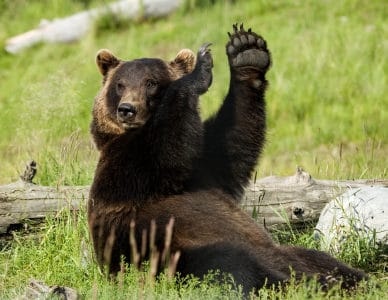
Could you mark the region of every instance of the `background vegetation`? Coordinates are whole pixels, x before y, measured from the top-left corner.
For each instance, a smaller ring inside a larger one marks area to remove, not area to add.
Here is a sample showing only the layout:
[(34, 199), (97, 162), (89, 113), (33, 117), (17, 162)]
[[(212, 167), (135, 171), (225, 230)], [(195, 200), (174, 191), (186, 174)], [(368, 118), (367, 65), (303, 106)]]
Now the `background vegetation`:
[[(49, 185), (90, 184), (98, 155), (91, 142), (88, 130), (93, 100), (102, 80), (93, 61), (99, 48), (110, 48), (119, 58), (158, 57), (171, 60), (181, 48), (197, 49), (203, 42), (210, 41), (215, 62), (213, 86), (201, 101), (201, 110), (204, 118), (215, 112), (227, 91), (229, 76), (224, 47), (232, 23), (242, 22), (264, 36), (272, 52), (273, 65), (269, 75), (270, 87), (267, 94), (268, 112), (268, 141), (258, 169), (258, 176), (293, 174), (296, 165), (304, 166), (314, 177), (337, 179), (368, 178), (387, 178), (388, 128), (388, 65), (387, 58), (388, 8), (384, 0), (366, 1), (351, 0), (299, 1), (276, 0), (212, 1), (188, 0), (180, 11), (165, 19), (134, 22), (105, 18), (97, 21), (92, 31), (82, 41), (72, 44), (41, 44), (13, 56), (0, 49), (0, 185), (15, 181), (29, 158), (38, 161), (37, 183)], [(30, 278), (40, 278), (48, 283), (73, 286), (88, 298), (154, 298), (207, 298), (234, 298), (239, 297), (230, 288), (206, 284), (199, 285), (195, 280), (185, 284), (162, 279), (152, 288), (146, 288), (152, 281), (144, 280), (144, 273), (129, 272), (118, 292), (117, 285), (107, 282), (99, 272), (89, 256), (90, 245), (83, 212), (76, 216), (70, 211), (65, 211), (56, 219), (49, 219), (38, 240), (15, 236), (15, 241), (2, 248), (0, 255), (0, 297), (13, 298)], [(97, 0), (11, 1), (0, 0), (0, 45), (3, 46), (7, 38), (34, 28), (42, 18), (51, 19), (68, 15), (105, 3)], [(369, 270), (376, 274), (369, 287), (350, 298), (378, 299), (387, 287), (386, 263), (378, 251), (373, 252), (367, 245), (362, 251), (348, 249), (346, 253), (339, 254), (341, 258), (357, 266), (354, 256), (361, 257)], [(286, 291), (282, 298), (293, 299), (327, 297), (304, 287), (297, 286)], [(277, 236), (288, 242), (318, 247), (307, 233), (301, 235), (283, 231)], [(260, 296), (264, 299), (274, 297), (277, 292), (264, 290)], [(380, 289), (372, 288), (377, 282), (381, 285)], [(338, 291), (333, 291), (332, 297), (338, 297)]]

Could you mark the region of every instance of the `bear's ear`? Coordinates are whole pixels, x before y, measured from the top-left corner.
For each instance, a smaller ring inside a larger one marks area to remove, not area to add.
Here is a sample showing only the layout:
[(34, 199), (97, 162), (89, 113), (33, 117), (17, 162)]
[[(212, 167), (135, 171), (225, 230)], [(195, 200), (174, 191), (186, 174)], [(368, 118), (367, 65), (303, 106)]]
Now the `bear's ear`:
[(117, 66), (120, 62), (120, 60), (113, 55), (109, 50), (105, 49), (100, 49), (102, 50), (99, 50), (96, 56), (96, 63), (99, 69), (100, 73), (104, 76), (107, 74), (110, 69)]
[(189, 49), (183, 49), (179, 51), (174, 60), (170, 62), (170, 66), (171, 66), (174, 72), (176, 77), (179, 78), (186, 74), (192, 72), (195, 66), (196, 58), (194, 52)]

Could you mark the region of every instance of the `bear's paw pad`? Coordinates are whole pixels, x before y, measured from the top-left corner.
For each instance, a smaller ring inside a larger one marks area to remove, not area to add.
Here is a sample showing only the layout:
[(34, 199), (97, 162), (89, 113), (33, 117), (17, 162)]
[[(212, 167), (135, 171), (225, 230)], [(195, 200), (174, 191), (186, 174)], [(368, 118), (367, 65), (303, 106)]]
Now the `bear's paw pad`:
[(263, 72), (267, 71), (270, 65), (270, 55), (268, 50), (266, 44), (265, 40), (250, 29), (246, 32), (241, 23), (239, 30), (236, 23), (233, 26), (233, 33), (228, 33), (230, 39), (226, 46), (227, 53), (231, 67), (237, 68), (244, 67), (251, 67), (256, 68)]

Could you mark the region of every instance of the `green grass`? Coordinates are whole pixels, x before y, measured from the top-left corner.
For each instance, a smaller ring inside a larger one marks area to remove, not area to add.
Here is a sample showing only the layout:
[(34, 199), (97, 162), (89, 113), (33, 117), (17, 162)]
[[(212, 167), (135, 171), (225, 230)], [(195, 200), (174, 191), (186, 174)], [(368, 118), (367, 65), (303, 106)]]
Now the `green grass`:
[[(44, 282), (49, 285), (54, 285), (58, 284), (75, 288), (85, 299), (192, 299), (242, 299), (242, 295), (235, 290), (232, 282), (227, 276), (224, 284), (218, 285), (212, 284), (212, 273), (207, 277), (205, 281), (201, 282), (194, 278), (190, 279), (170, 279), (163, 273), (156, 281), (150, 274), (146, 266), (141, 272), (131, 268), (123, 274), (119, 275), (117, 282), (108, 281), (105, 275), (99, 270), (93, 258), (93, 252), (89, 238), (85, 212), (76, 213), (70, 209), (64, 209), (54, 218), (48, 217), (39, 236), (35, 235), (26, 237), (18, 233), (14, 234), (13, 242), (7, 245), (0, 253), (0, 299), (13, 299), (18, 295), (22, 294), (29, 280), (33, 278)], [(302, 283), (291, 282), (289, 286), (283, 291), (268, 289), (261, 290), (258, 299), (327, 299), (331, 297), (335, 299), (383, 299), (388, 285), (383, 273), (384, 265), (375, 265), (369, 271), (372, 279), (366, 284), (362, 284), (358, 290), (351, 294), (344, 294), (336, 286), (326, 294), (318, 291), (316, 282)], [(291, 230), (275, 232), (275, 238), (284, 243), (290, 243), (308, 247), (318, 248), (318, 244), (312, 237), (311, 232), (298, 232)], [(363, 262), (358, 262), (348, 255), (341, 257), (344, 262), (352, 262), (354, 266), (359, 266), (366, 260), (373, 263), (378, 258), (378, 254), (364, 256)], [(346, 249), (346, 253), (354, 254), (356, 250)]]
[[(1, 160), (0, 185), (16, 180), (24, 167), (24, 163), (33, 157), (38, 163), (37, 183), (48, 185), (85, 185), (91, 182), (98, 155), (90, 139), (89, 128), (93, 99), (100, 86), (101, 78), (93, 60), (99, 48), (108, 48), (124, 60), (147, 56), (171, 59), (182, 48), (197, 49), (203, 42), (211, 41), (214, 64), (214, 84), (200, 102), (203, 118), (215, 112), (227, 91), (229, 76), (224, 46), (232, 23), (242, 22), (264, 36), (272, 52), (273, 65), (268, 75), (270, 85), (267, 96), (268, 118), (268, 142), (258, 168), (258, 176), (276, 175), (291, 175), (299, 164), (315, 177), (332, 179), (375, 178), (387, 178), (388, 129), (388, 62), (385, 58), (388, 48), (385, 38), (388, 32), (387, 6), (384, 0), (368, 1), (347, 0), (341, 1), (298, 1), (276, 0), (212, 1), (215, 5), (206, 5), (206, 1), (188, 0), (186, 8), (165, 19), (134, 22), (99, 20), (92, 31), (80, 42), (71, 44), (40, 44), (13, 56), (0, 49), (0, 156)], [(14, 242), (0, 252), (0, 298), (13, 298), (27, 283), (30, 278), (38, 278), (50, 284), (70, 285), (76, 288), (88, 299), (97, 293), (100, 298), (198, 298), (238, 298), (229, 288), (191, 282), (183, 283), (162, 279), (152, 288), (138, 284), (143, 281), (144, 273), (129, 272), (121, 289), (104, 279), (90, 256), (83, 257), (82, 253), (91, 251), (84, 214), (75, 215), (65, 211), (58, 220), (49, 219), (39, 239), (26, 239), (16, 236)], [(7, 38), (29, 30), (38, 25), (42, 18), (50, 19), (66, 16), (88, 7), (96, 7), (104, 2), (95, 0), (13, 1), (0, 0), (0, 45), (4, 45)], [(344, 297), (360, 299), (382, 299), (386, 290), (387, 264), (381, 261), (380, 253), (357, 251), (349, 247), (340, 257), (356, 266), (375, 265), (369, 289)], [(294, 232), (287, 230), (276, 234), (279, 240), (311, 247), (318, 247), (309, 234)], [(287, 289), (280, 299), (326, 298), (301, 284)], [(265, 290), (259, 295), (263, 299), (275, 298), (277, 292)], [(332, 297), (338, 299), (338, 291), (334, 291)], [(361, 255), (361, 262), (353, 259)], [(378, 283), (382, 288), (372, 288)], [(197, 9), (186, 11), (197, 5)]]
[[(64, 45), (38, 45), (17, 55), (0, 52), (0, 150), (2, 161), (1, 184), (16, 180), (26, 160), (33, 158), (38, 161), (40, 170), (50, 168), (50, 160), (45, 159), (48, 153), (55, 157), (65, 147), (69, 136), (77, 132), (79, 140), (78, 159), (84, 171), (80, 182), (90, 182), (96, 159), (90, 140), (88, 129), (93, 99), (99, 88), (101, 79), (94, 62), (95, 53), (101, 48), (109, 48), (120, 57), (128, 59), (146, 56), (172, 59), (181, 47), (196, 49), (205, 41), (211, 41), (215, 64), (214, 71), (214, 82), (208, 93), (202, 97), (202, 113), (205, 118), (216, 110), (227, 90), (229, 77), (224, 47), (232, 23), (241, 22), (261, 33), (267, 40), (273, 55), (273, 66), (269, 73), (270, 87), (267, 94), (268, 110), (268, 141), (258, 169), (259, 177), (272, 174), (291, 175), (299, 164), (316, 177), (329, 178), (379, 178), (387, 176), (386, 154), (388, 150), (388, 110), (387, 83), (388, 63), (385, 57), (388, 49), (383, 37), (388, 33), (385, 1), (305, 1), (301, 3), (290, 1), (253, 1), (219, 2), (212, 6), (201, 7), (187, 14), (179, 12), (166, 19), (104, 25), (106, 20), (98, 22), (93, 31), (79, 43)], [(97, 7), (98, 1), (30, 1), (16, 0), (2, 3), (0, 39), (2, 45), (8, 37), (31, 29), (43, 18), (51, 19), (73, 13), (83, 8), (85, 2)], [(60, 182), (59, 175), (38, 172), (38, 182), (46, 184)], [(109, 29), (117, 25), (117, 30)]]

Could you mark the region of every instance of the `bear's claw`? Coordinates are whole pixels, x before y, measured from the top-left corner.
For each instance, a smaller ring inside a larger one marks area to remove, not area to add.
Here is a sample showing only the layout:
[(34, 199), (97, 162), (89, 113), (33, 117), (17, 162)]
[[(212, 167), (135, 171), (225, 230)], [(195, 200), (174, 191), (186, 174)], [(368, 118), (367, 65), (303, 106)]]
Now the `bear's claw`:
[(190, 76), (190, 77), (195, 84), (193, 86), (196, 94), (200, 95), (206, 92), (210, 86), (212, 82), (212, 72), (213, 62), (211, 54), (210, 47), (211, 43), (204, 43), (199, 49), (197, 55), (197, 59), (195, 68)]
[(211, 49), (209, 47), (213, 44), (211, 43), (207, 42), (209, 43), (205, 43), (200, 47), (199, 51), (198, 51), (201, 56), (203, 56), (207, 53), (210, 52)]
[(207, 70), (211, 70), (211, 69), (213, 66), (213, 62), (211, 54), (211, 50), (209, 47), (213, 44), (208, 42), (209, 43), (205, 43), (199, 48), (197, 56), (197, 65)]
[(241, 24), (239, 29), (237, 24), (233, 24), (233, 33), (228, 32), (229, 40), (226, 46), (226, 50), (229, 60), (230, 66), (233, 68), (248, 67), (252, 67), (258, 69), (263, 73), (267, 71), (270, 65), (270, 55), (268, 50), (266, 44), (265, 40), (254, 32), (253, 33), (250, 27), (247, 32)]

